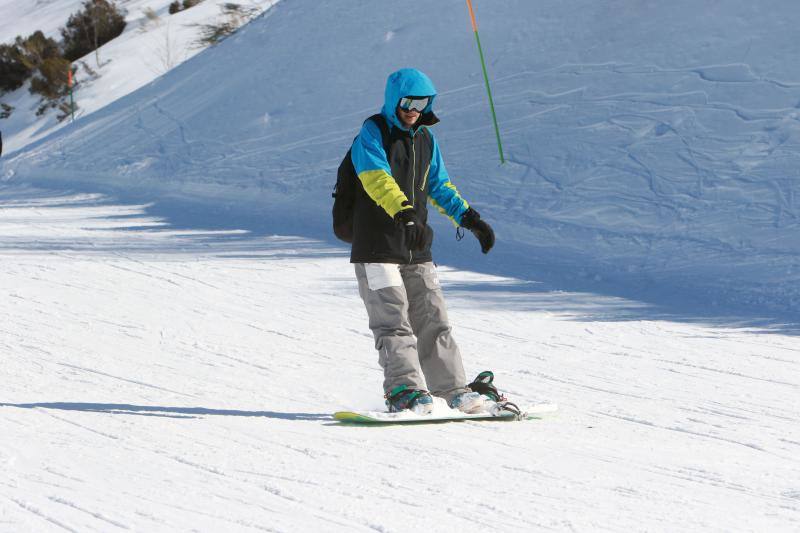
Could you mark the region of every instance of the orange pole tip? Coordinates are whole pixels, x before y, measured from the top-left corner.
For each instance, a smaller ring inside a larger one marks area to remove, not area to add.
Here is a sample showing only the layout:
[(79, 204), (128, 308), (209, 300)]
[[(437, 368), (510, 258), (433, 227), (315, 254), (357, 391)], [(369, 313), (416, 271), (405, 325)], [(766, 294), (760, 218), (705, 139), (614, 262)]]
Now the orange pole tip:
[(478, 32), (477, 24), (472, 4), (471, 0), (465, 0), (467, 1), (468, 9), (470, 14), (472, 27), (474, 32)]

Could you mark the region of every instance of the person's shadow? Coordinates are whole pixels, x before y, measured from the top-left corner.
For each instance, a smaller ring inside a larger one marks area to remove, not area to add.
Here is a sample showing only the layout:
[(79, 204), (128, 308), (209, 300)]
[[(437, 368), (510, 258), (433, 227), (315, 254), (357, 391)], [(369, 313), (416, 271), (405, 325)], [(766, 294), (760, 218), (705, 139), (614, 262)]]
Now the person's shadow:
[(90, 403), (70, 402), (43, 402), (41, 403), (26, 403), (22, 404), (0, 403), (0, 407), (12, 407), (30, 409), (38, 408), (71, 411), (91, 412), (179, 418), (199, 418), (205, 416), (226, 416), (259, 417), (284, 420), (305, 421), (327, 421), (332, 420), (332, 415), (323, 413), (307, 413), (264, 411), (253, 411), (214, 409), (199, 407), (182, 407), (146, 406), (123, 404)]

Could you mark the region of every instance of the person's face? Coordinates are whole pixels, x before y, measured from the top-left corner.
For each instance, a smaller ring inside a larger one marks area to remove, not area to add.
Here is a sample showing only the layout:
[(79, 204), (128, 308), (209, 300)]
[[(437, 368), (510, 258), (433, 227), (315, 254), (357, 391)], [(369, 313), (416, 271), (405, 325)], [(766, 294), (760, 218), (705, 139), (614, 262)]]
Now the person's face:
[(418, 121), (421, 115), (419, 111), (413, 110), (404, 110), (398, 106), (396, 110), (396, 114), (405, 127), (410, 128)]

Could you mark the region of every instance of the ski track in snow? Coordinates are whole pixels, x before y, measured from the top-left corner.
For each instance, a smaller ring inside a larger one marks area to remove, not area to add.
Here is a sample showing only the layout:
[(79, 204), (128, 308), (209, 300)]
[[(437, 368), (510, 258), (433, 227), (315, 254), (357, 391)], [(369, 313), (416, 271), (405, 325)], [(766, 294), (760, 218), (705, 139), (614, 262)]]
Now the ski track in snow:
[[(342, 249), (332, 257), (329, 245), (300, 239), (172, 226), (169, 217), (152, 218), (146, 205), (127, 205), (101, 195), (80, 196), (5, 184), (0, 190), (0, 315), (4, 360), (0, 373), (4, 386), (0, 402), (0, 531), (205, 530), (277, 531), (532, 530), (714, 530), (791, 531), (800, 527), (800, 419), (797, 338), (790, 335), (652, 319), (614, 321), (569, 311), (602, 309), (603, 296), (544, 292), (534, 283), (514, 295), (546, 303), (541, 310), (502, 306), (513, 281), (443, 267), (440, 273), (469, 374), (492, 367), (502, 388), (523, 404), (548, 399), (560, 404), (560, 412), (529, 423), (464, 423), (411, 427), (354, 427), (335, 424), (329, 414), (343, 408), (379, 409), (381, 376), (351, 268)], [(476, 295), (498, 305), (474, 307)]]

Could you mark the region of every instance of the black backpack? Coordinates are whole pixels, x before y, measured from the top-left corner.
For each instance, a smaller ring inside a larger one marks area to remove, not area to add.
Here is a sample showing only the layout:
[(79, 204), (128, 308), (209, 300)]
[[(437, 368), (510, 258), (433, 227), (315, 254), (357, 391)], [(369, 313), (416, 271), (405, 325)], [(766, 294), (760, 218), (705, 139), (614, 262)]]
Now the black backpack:
[[(333, 229), (336, 236), (341, 240), (348, 243), (353, 243), (353, 226), (354, 208), (357, 190), (362, 187), (357, 175), (351, 159), (351, 150), (348, 150), (338, 169), (337, 180), (332, 196), (334, 200), (332, 212), (333, 218)], [(388, 160), (389, 150), (389, 129), (385, 119), (382, 114), (378, 113), (368, 118), (377, 124), (381, 133), (384, 148)]]

